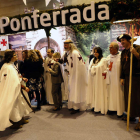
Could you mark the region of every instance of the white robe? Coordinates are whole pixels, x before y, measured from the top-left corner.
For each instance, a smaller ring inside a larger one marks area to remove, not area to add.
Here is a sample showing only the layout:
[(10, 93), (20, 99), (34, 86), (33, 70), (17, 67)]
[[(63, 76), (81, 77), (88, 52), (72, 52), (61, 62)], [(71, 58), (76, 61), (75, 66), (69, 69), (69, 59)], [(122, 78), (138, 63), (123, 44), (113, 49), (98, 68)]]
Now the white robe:
[(60, 65), (60, 67), (62, 75), (64, 82), (61, 83), (62, 99), (62, 100), (66, 100), (64, 101), (68, 100), (69, 89), (68, 88), (68, 74), (69, 73), (65, 72), (65, 66)]
[(68, 108), (78, 109), (82, 110), (86, 110), (86, 102), (87, 86), (87, 72), (85, 64), (80, 54), (77, 50), (73, 50), (73, 52), (71, 53), (69, 53), (68, 58), (67, 56), (68, 61), (67, 65), (69, 73), (69, 86), (70, 92), (68, 98)]
[[(22, 95), (21, 92), (21, 77), (20, 79), (17, 71), (14, 67), (14, 64), (9, 63), (5, 63), (2, 67), (0, 71), (0, 131), (3, 131), (8, 127), (12, 125), (9, 120), (12, 120), (13, 122), (17, 122), (21, 120), (23, 116), (28, 114), (32, 111), (29, 107)], [(23, 90), (24, 93), (28, 100), (29, 102), (29, 99), (26, 92)]]
[(52, 58), (47, 57), (45, 61), (44, 62), (44, 74), (45, 88), (47, 100), (49, 103), (50, 104), (54, 104), (52, 94), (52, 85), (51, 76), (50, 72), (45, 72), (48, 71), (48, 69), (53, 67), (53, 66), (52, 64), (50, 68), (48, 65), (50, 63), (54, 64), (52, 63), (54, 63), (54, 59), (53, 61)]
[[(116, 55), (112, 55), (110, 54), (107, 58), (108, 65), (107, 72), (107, 77), (108, 93), (108, 106), (110, 111), (117, 111), (117, 115), (119, 115), (119, 116), (123, 114), (124, 110), (124, 94), (123, 89), (124, 91), (123, 87), (120, 82), (120, 67), (121, 67), (120, 63), (121, 59), (120, 60), (121, 56), (121, 53), (120, 53)], [(109, 67), (112, 62), (112, 69), (109, 68)]]
[(106, 59), (104, 58), (101, 59), (97, 64), (93, 64), (93, 62), (94, 58), (93, 58), (90, 63), (88, 73), (88, 89), (87, 100), (87, 104), (89, 108), (94, 108), (94, 111), (97, 112), (101, 111), (102, 114), (106, 114), (108, 109), (107, 106), (107, 88), (106, 83), (105, 76), (102, 75), (106, 69), (107, 67)]
[[(61, 84), (62, 94), (62, 99), (64, 100), (68, 100), (69, 90), (68, 82), (69, 80), (69, 73), (67, 72), (67, 68), (68, 69), (66, 64), (62, 64), (64, 65), (60, 65), (61, 71), (63, 78), (64, 82)], [(61, 58), (62, 59), (64, 59), (65, 51), (64, 52)]]

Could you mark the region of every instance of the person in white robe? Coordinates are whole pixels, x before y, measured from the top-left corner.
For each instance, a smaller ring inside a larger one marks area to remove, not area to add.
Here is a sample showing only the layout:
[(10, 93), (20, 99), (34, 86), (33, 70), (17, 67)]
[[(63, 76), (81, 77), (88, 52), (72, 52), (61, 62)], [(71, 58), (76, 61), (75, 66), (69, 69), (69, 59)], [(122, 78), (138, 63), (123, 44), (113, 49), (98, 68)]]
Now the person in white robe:
[[(12, 128), (21, 128), (22, 126), (21, 124), (27, 123), (29, 121), (24, 120), (24, 116), (28, 114), (32, 111), (30, 107), (29, 107), (22, 94), (21, 93), (21, 86), (22, 78), (19, 77), (18, 71), (15, 66), (14, 63), (17, 59), (17, 57), (14, 51), (8, 51), (10, 52), (5, 52), (5, 62), (0, 71), (0, 131), (4, 131), (5, 129), (13, 124), (17, 124)], [(29, 88), (25, 87), (24, 88), (23, 92), (26, 97), (29, 103), (29, 99), (27, 93), (29, 90)]]
[(124, 109), (124, 91), (123, 87), (120, 82), (120, 71), (121, 63), (120, 65), (121, 57), (121, 52), (118, 52), (119, 46), (116, 42), (112, 42), (109, 47), (110, 53), (110, 54), (107, 58), (107, 62), (108, 66), (107, 71), (107, 79), (106, 79), (108, 91), (108, 107), (109, 111), (117, 111), (117, 115), (119, 116), (123, 115)]
[(105, 71), (107, 67), (106, 60), (107, 59), (103, 58), (102, 51), (100, 47), (96, 47), (95, 49), (94, 47), (94, 54), (95, 58), (93, 58), (90, 62), (90, 64), (88, 70), (88, 84), (87, 105), (89, 109), (94, 109), (95, 112), (101, 112), (101, 114), (106, 114), (108, 109), (107, 106), (107, 93), (106, 78), (106, 74), (103, 72)]
[(48, 72), (49, 68), (53, 68), (54, 63), (54, 59), (53, 61), (52, 56), (54, 52), (54, 50), (50, 49), (48, 49), (47, 52), (47, 56), (48, 56), (44, 61), (44, 74), (45, 88), (46, 93), (47, 101), (49, 104), (54, 104), (52, 94), (52, 87), (51, 74)]
[(86, 68), (85, 63), (80, 53), (72, 41), (68, 39), (64, 43), (64, 48), (66, 52), (64, 59), (65, 59), (64, 62), (65, 62), (67, 66), (67, 70), (69, 73), (69, 86), (70, 92), (68, 96), (68, 109), (72, 109), (71, 115), (72, 114), (74, 114), (80, 111), (82, 111), (86, 110), (86, 102), (87, 84), (87, 72)]

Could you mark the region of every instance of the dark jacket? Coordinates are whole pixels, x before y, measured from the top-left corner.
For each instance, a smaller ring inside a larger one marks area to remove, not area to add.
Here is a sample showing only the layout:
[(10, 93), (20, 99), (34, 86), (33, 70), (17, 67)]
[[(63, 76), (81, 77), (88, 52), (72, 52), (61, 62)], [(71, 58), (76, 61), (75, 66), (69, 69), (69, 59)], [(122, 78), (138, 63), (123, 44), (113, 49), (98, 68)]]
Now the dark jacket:
[(4, 63), (4, 61), (3, 59), (0, 63), (0, 69), (1, 69)]
[(42, 62), (41, 61), (33, 62), (30, 60), (25, 60), (23, 66), (23, 76), (29, 79), (30, 78), (31, 78), (35, 79), (40, 78), (43, 73), (44, 67), (43, 69)]
[[(125, 79), (125, 75), (129, 75), (130, 71), (130, 59), (131, 61), (130, 56), (131, 56), (130, 49), (126, 50), (127, 49), (124, 49), (121, 54), (121, 73), (120, 77), (121, 79)], [(135, 46), (136, 51), (139, 53), (139, 58), (137, 59), (133, 54), (133, 59), (132, 72), (133, 77), (134, 76), (138, 76), (139, 75), (140, 77), (140, 46)], [(126, 57), (127, 55), (127, 59)]]
[(61, 74), (60, 64), (57, 62), (56, 62), (50, 72), (51, 74), (52, 83), (57, 84), (58, 83), (62, 83), (63, 81), (62, 72)]
[(18, 64), (18, 67), (17, 67), (20, 73), (22, 74), (23, 63), (24, 65), (23, 61), (19, 60), (18, 60), (14, 62), (14, 65), (17, 66)]
[(89, 57), (89, 64), (90, 62), (94, 57), (95, 57), (92, 53)]

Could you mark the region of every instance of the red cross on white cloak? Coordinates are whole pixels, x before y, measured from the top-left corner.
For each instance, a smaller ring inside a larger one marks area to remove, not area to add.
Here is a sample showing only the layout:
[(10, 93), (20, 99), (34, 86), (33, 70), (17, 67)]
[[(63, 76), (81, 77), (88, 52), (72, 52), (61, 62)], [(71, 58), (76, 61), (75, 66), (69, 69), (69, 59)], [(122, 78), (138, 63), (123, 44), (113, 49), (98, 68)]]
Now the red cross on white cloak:
[[(71, 61), (71, 69), (73, 67), (73, 63)], [(72, 60), (73, 62), (73, 59), (74, 58), (70, 57)]]
[(2, 39), (1, 45), (2, 43), (4, 47), (5, 45), (6, 47), (7, 41), (4, 40), (6, 39)]
[(102, 73), (102, 77), (103, 75), (105, 80), (106, 78), (106, 73)]
[(79, 61), (82, 60), (82, 63), (83, 61), (85, 65), (85, 62), (83, 60), (82, 56), (79, 54), (81, 56), (78, 57)]
[(112, 69), (113, 62), (110, 62), (109, 67), (109, 71), (113, 70)]
[(49, 62), (48, 66), (49, 66), (50, 69), (51, 67), (51, 66), (54, 64)]

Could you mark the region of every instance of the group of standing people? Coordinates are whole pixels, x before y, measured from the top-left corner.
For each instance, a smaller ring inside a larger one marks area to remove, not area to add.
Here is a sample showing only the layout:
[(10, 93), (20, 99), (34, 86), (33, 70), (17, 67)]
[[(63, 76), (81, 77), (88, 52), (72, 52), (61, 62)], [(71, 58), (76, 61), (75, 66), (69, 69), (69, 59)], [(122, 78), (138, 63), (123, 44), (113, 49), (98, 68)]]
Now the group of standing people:
[[(130, 120), (134, 121), (136, 117), (140, 117), (140, 101), (139, 103), (140, 95), (139, 83), (140, 77), (140, 46), (135, 46), (131, 49), (131, 38), (128, 34), (124, 34), (116, 38), (122, 45), (125, 49), (121, 52), (119, 52), (119, 47), (116, 42), (112, 42), (109, 47), (110, 54), (107, 58), (103, 58), (102, 50), (99, 46), (94, 48), (94, 56), (91, 60), (88, 68), (88, 72), (84, 61), (79, 51), (71, 40), (67, 39), (64, 43), (64, 53), (61, 57), (59, 52), (54, 53), (54, 50), (50, 49), (47, 50), (47, 57), (44, 61), (39, 51), (37, 50), (23, 51), (23, 57), (24, 61), (19, 69), (15, 68), (14, 62), (17, 61), (15, 57), (15, 52), (11, 51), (5, 52), (5, 63), (2, 67), (0, 74), (0, 90), (3, 90), (0, 96), (0, 112), (4, 111), (3, 110), (3, 105), (5, 105), (6, 98), (4, 94), (11, 94), (11, 92), (7, 90), (7, 83), (9, 83), (9, 75), (11, 76), (10, 70), (13, 70), (12, 73), (15, 73), (13, 78), (16, 76), (15, 81), (17, 77), (17, 81), (14, 89), (12, 86), (9, 90), (13, 89), (13, 100), (9, 112), (8, 116), (5, 120), (0, 128), (1, 131), (12, 124), (8, 121), (15, 122), (21, 121), (25, 123), (28, 121), (22, 118), (27, 112), (26, 107), (22, 106), (24, 112), (18, 120), (14, 120), (11, 116), (14, 106), (14, 102), (19, 99), (18, 96), (21, 96), (19, 89), (23, 89), (24, 92), (28, 93), (30, 102), (33, 98), (34, 93), (36, 93), (37, 105), (37, 110), (41, 110), (41, 101), (46, 102), (46, 97), (49, 104), (54, 104), (54, 111), (59, 111), (62, 107), (62, 100), (65, 93), (68, 93), (68, 97), (66, 97), (66, 101), (68, 98), (68, 109), (71, 110), (71, 115), (87, 109), (91, 109), (96, 112), (100, 112), (103, 114), (107, 114), (107, 111), (117, 111), (117, 116), (122, 116), (125, 111), (125, 114), (122, 119), (126, 121), (128, 98), (129, 81), (130, 65), (130, 53), (132, 53), (134, 58), (133, 61), (132, 86), (131, 106), (130, 111)], [(140, 118), (138, 123), (135, 128), (136, 130), (140, 130)], [(0, 117), (0, 121), (4, 120), (4, 116)], [(43, 81), (45, 84), (45, 91), (43, 85)], [(15, 92), (17, 92), (17, 96), (14, 97)], [(6, 55), (10, 59), (7, 61)], [(27, 84), (22, 84), (23, 80)], [(65, 92), (63, 94), (63, 87)], [(28, 100), (24, 105), (25, 104), (27, 105)], [(42, 96), (40, 97), (40, 92)], [(29, 109), (28, 113), (31, 111)]]
[[(119, 47), (117, 43), (116, 42), (112, 42), (109, 47), (110, 53), (110, 54), (107, 58), (103, 58), (101, 48), (97, 47), (98, 48), (94, 48), (94, 54), (95, 58), (92, 59), (89, 66), (88, 73), (88, 81), (89, 79), (88, 86), (87, 99), (87, 103), (90, 108), (94, 108), (95, 113), (100, 111), (102, 114), (106, 114), (108, 110), (109, 111), (117, 111), (117, 116), (122, 116), (123, 114), (122, 120), (126, 121), (127, 119), (128, 98), (129, 90), (129, 81), (131, 53), (133, 54), (132, 77), (131, 103), (130, 112), (130, 121), (135, 121), (135, 117), (140, 117), (140, 101), (139, 103), (140, 97), (140, 90), (139, 86), (140, 78), (140, 46), (136, 45), (131, 46), (131, 41), (132, 41), (131, 37), (127, 34), (123, 34), (117, 38), (117, 41), (121, 42), (121, 43), (124, 48), (123, 52), (119, 52)], [(140, 118), (139, 121), (135, 128), (135, 130), (140, 130)]]

